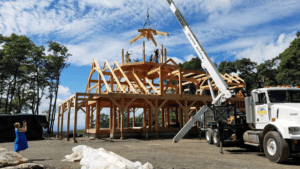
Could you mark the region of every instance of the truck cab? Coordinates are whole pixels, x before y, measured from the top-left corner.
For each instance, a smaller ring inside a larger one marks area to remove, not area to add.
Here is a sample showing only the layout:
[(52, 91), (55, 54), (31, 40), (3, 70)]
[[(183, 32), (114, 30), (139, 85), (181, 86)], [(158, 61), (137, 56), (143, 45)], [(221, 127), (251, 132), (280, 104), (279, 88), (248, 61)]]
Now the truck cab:
[(300, 145), (298, 141), (300, 142), (300, 89), (297, 85), (297, 87), (274, 87), (254, 89), (251, 93), (251, 97), (245, 97), (246, 113), (246, 122), (252, 126), (253, 130), (245, 132), (243, 138), (245, 142), (254, 143), (259, 144), (265, 153), (268, 158), (272, 161), (277, 162), (282, 162), (288, 158), (289, 154), (294, 152), (299, 153), (300, 151)]
[(277, 128), (284, 139), (300, 139), (300, 88), (292, 87), (271, 87), (269, 88), (264, 88), (256, 89), (251, 92), (252, 94), (253, 105), (251, 109), (252, 109), (252, 115), (251, 122), (255, 124), (255, 129), (259, 130), (263, 130), (268, 125), (273, 125)]

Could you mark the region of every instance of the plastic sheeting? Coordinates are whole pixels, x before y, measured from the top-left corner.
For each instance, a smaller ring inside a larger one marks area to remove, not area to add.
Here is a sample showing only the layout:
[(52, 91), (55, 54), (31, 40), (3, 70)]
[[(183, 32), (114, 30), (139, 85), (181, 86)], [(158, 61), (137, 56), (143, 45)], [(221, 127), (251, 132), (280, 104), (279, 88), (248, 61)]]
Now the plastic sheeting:
[(72, 148), (73, 153), (70, 155), (65, 155), (66, 159), (62, 160), (63, 161), (79, 161), (80, 159), (80, 164), (82, 165), (82, 169), (153, 169), (153, 166), (149, 163), (145, 163), (143, 166), (140, 161), (134, 162), (133, 162), (114, 153), (106, 150), (104, 148), (94, 149), (88, 146), (84, 145), (80, 145)]

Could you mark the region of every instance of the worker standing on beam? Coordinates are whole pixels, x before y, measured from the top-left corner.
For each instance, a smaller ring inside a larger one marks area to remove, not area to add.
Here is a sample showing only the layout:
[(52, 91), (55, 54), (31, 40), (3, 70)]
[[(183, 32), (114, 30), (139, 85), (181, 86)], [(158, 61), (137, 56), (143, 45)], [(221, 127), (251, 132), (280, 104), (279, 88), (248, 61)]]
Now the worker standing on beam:
[(159, 56), (159, 50), (157, 49), (155, 50), (154, 51), (154, 63), (160, 63), (158, 62)]

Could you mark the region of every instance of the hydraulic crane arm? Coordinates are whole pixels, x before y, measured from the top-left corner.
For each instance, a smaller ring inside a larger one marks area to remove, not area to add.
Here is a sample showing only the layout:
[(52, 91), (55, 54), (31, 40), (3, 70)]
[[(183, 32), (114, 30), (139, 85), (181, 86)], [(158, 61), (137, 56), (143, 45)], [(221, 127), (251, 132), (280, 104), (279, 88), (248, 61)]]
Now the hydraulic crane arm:
[(207, 70), (210, 75), (214, 81), (220, 91), (220, 94), (215, 98), (213, 98), (213, 100), (212, 104), (217, 104), (221, 103), (219, 101), (223, 102), (235, 95), (235, 93), (230, 91), (228, 86), (221, 76), (219, 72), (208, 56), (204, 49), (196, 37), (179, 10), (178, 10), (173, 1), (174, 0), (167, 0), (168, 3), (172, 11), (176, 17), (182, 27), (184, 32), (198, 55), (202, 62), (202, 67)]

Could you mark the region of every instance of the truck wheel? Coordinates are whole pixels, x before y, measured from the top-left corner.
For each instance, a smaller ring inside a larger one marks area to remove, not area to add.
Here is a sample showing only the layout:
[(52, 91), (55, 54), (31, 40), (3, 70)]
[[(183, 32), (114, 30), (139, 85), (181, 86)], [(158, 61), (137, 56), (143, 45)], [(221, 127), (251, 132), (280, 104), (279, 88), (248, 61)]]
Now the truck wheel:
[(270, 161), (278, 163), (284, 162), (289, 157), (290, 147), (289, 149), (289, 144), (282, 138), (281, 137), (279, 133), (275, 131), (270, 131), (265, 135), (263, 143), (264, 153), (265, 151), (266, 156)]
[(205, 136), (207, 143), (212, 144), (213, 144), (212, 137), (213, 130), (211, 128), (207, 128), (205, 131)]
[(220, 141), (218, 137), (218, 129), (214, 129), (213, 132), (213, 144), (218, 147), (220, 147)]

